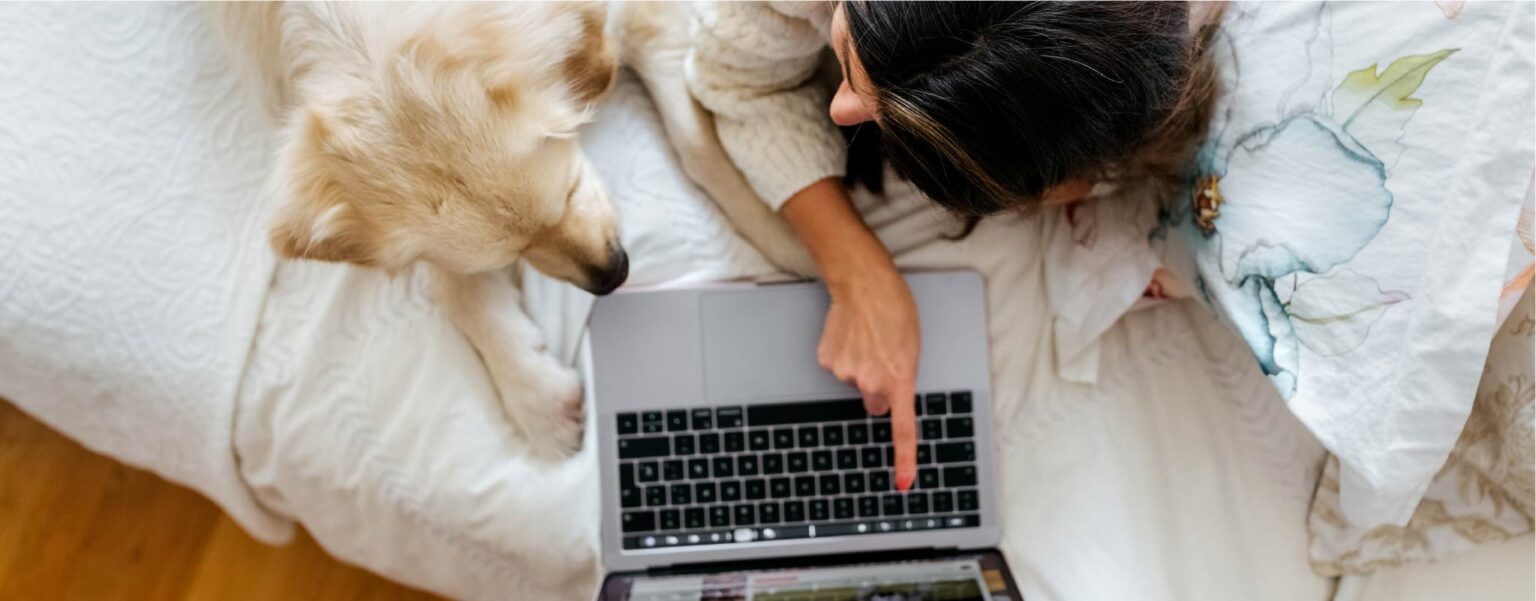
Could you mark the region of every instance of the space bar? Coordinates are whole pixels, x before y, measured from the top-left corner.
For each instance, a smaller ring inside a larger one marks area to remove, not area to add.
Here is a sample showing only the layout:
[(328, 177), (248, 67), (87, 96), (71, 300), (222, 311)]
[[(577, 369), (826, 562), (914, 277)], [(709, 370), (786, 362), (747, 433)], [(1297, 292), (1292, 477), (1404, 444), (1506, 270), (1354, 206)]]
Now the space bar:
[(836, 400), (752, 405), (747, 407), (747, 423), (751, 426), (767, 426), (861, 419), (867, 415), (862, 400), (858, 399)]

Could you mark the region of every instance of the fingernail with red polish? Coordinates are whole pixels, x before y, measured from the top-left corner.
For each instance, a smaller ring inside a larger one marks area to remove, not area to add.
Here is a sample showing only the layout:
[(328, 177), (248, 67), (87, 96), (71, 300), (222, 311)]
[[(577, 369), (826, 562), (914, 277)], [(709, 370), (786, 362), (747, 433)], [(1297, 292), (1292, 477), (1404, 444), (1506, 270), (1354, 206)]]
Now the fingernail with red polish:
[(899, 491), (906, 491), (911, 488), (913, 481), (913, 477), (910, 475), (899, 475), (897, 478), (897, 487)]

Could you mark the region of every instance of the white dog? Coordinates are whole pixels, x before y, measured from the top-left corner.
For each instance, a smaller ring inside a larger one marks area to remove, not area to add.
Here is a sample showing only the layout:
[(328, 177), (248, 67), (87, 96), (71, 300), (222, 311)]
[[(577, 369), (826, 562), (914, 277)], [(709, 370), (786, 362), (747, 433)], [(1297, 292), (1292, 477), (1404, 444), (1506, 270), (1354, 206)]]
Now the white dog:
[(615, 76), (620, 45), (652, 95), (686, 172), (721, 205), (728, 218), (781, 267), (807, 275), (813, 265), (784, 222), (757, 198), (720, 146), (708, 114), (687, 94), (682, 71), (688, 40), (687, 6), (680, 3), (617, 5), (612, 12), (602, 3), (235, 3), (220, 6), (222, 23), (284, 130), (273, 183), (279, 206), (269, 234), (273, 249), (286, 258), (346, 262), (393, 272), (419, 260), (434, 267), (435, 299), (481, 355), (513, 426), (538, 454), (555, 455), (578, 448), (582, 429), (581, 389), (576, 374), (546, 354), (539, 332), (518, 307), (517, 294), (501, 271), (522, 258), (538, 270), (598, 294), (610, 292), (626, 279), (629, 262), (618, 240), (614, 211), (574, 136)]

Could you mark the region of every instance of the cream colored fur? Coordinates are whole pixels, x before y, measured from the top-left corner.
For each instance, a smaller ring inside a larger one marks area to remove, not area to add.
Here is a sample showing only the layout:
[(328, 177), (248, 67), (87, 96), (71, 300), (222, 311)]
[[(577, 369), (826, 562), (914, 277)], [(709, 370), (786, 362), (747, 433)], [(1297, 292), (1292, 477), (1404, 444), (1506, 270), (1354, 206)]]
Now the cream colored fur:
[(539, 334), (522, 311), (505, 269), (522, 258), (544, 273), (601, 293), (618, 284), (627, 268), (618, 240), (616, 219), (606, 193), (574, 138), (595, 99), (612, 82), (617, 60), (603, 33), (605, 10), (601, 4), (233, 3), (218, 7), (225, 31), (283, 131), (273, 182), (278, 206), (270, 231), (271, 244), (281, 256), (343, 262), (395, 271), (420, 260), (434, 268), (434, 296), (483, 358), (511, 422), (536, 454), (556, 455), (579, 446), (582, 418), (579, 379), (545, 352)]
[(505, 269), (521, 258), (547, 274), (589, 289), (603, 288), (619, 246), (613, 207), (574, 138), (592, 103), (611, 83), (617, 63), (611, 35), (653, 98), (683, 169), (719, 206), (739, 231), (779, 267), (800, 275), (815, 275), (815, 264), (784, 221), (757, 197), (720, 145), (711, 116), (689, 95), (683, 76), (689, 14), (685, 3), (502, 3), (455, 4), (378, 3), (230, 3), (217, 7), (227, 37), (284, 134), (273, 180), (278, 206), (269, 236), (281, 256), (343, 262), (395, 271), (420, 260), (434, 268), (434, 297), (481, 355), (513, 426), (538, 454), (555, 455), (578, 447), (582, 420), (579, 379), (545, 352), (538, 331), (522, 311)]

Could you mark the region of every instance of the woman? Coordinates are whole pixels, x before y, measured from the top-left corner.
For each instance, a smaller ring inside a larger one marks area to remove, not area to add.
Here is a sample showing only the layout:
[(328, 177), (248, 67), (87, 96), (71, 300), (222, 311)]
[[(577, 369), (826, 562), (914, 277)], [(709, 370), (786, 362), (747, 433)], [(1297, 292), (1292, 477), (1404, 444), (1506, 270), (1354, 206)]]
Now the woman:
[[(842, 183), (848, 156), (837, 126), (875, 125), (885, 161), (937, 204), (966, 219), (1081, 199), (1101, 180), (1178, 182), (1209, 116), (1215, 86), (1201, 35), (1192, 34), (1190, 5), (1174, 2), (949, 2), (721, 3), (698, 4), (687, 72), (690, 92), (714, 114), (722, 144), (759, 195), (782, 214), (806, 245), (828, 286), (832, 300), (818, 350), (818, 361), (837, 377), (858, 387), (871, 414), (892, 413), (897, 488), (907, 491), (915, 476), (916, 428), (913, 403), (920, 343), (916, 307), (888, 252), (859, 218)], [(815, 77), (830, 45), (842, 79), (834, 94)]]

